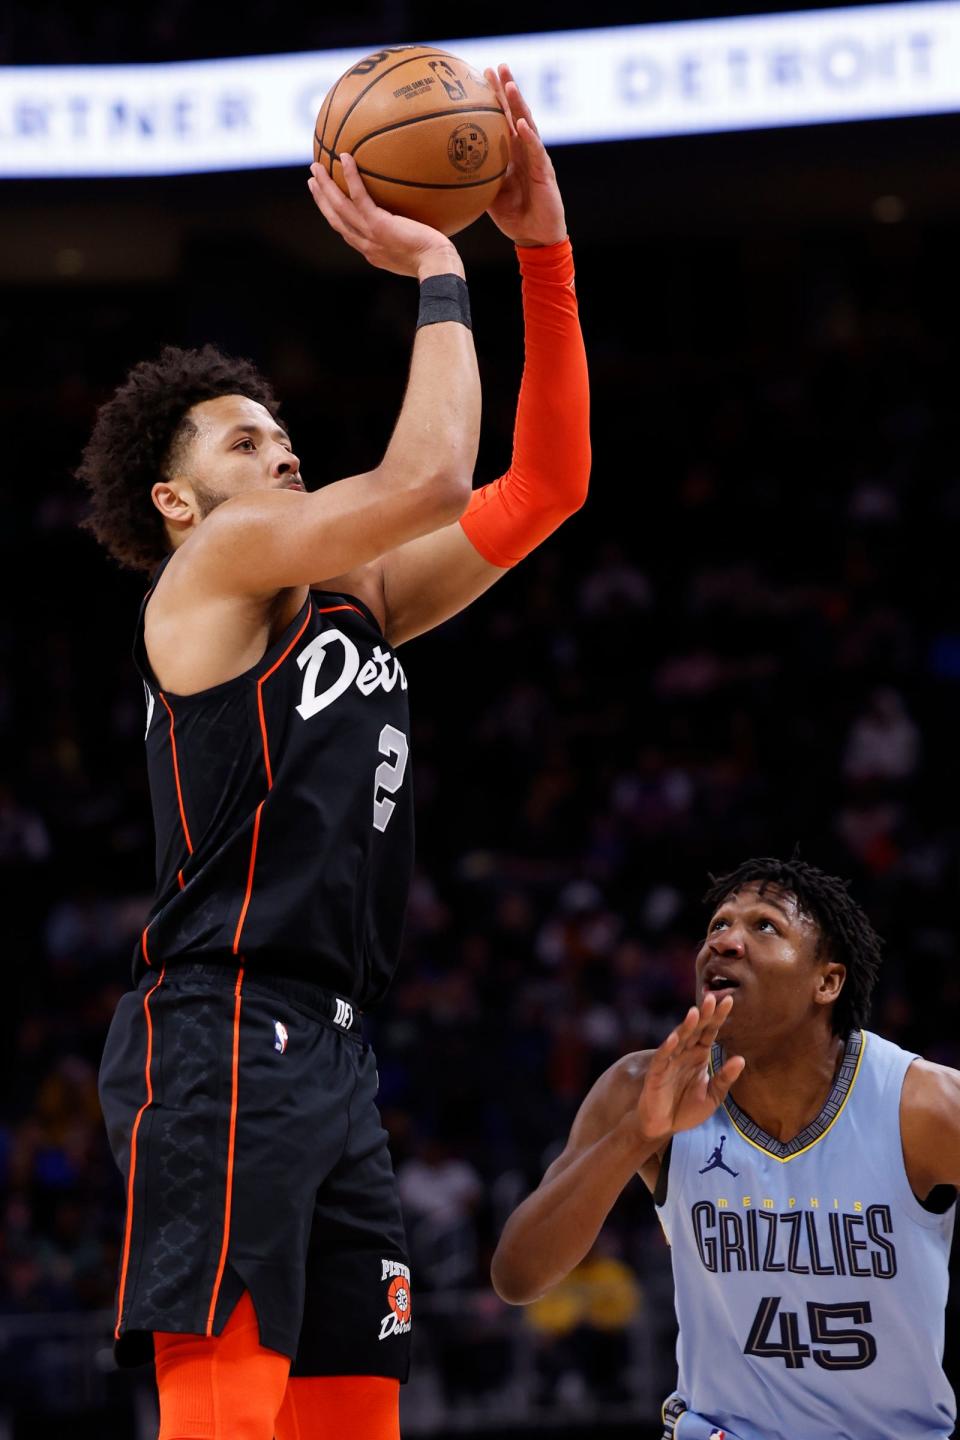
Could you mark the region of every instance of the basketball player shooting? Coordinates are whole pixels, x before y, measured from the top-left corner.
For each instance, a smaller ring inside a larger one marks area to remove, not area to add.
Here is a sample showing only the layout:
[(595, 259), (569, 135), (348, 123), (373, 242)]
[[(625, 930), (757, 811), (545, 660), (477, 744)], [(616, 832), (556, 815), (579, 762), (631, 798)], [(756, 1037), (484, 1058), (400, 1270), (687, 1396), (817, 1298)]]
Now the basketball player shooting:
[(960, 1182), (960, 1072), (929, 1063), (864, 1029), (880, 958), (880, 941), (843, 883), (800, 861), (753, 860), (714, 883), (706, 898), (712, 912), (695, 967), (697, 1003), (657, 1050), (625, 1055), (603, 1074), (582, 1103), (563, 1152), (508, 1221), (491, 1264), (495, 1289), (509, 1303), (527, 1304), (561, 1281), (587, 1253), (618, 1196), (637, 1171), (651, 1191), (671, 1247), (679, 1328), (677, 1389), (664, 1404), (664, 1440), (890, 1440), (944, 1440), (953, 1434), (956, 1402), (942, 1367), (949, 1252)]
[(511, 168), (489, 214), (517, 248), (523, 287), (525, 358), (511, 467), (500, 479), (471, 491), (481, 406), (463, 263), (445, 234), (376, 207), (349, 156), (341, 157), (349, 195), (314, 166), (309, 191), (330, 225), (374, 266), (420, 281), (420, 309), (405, 398), (382, 463), (310, 494), (269, 386), (250, 364), (206, 350), (165, 350), (157, 361), (139, 364), (99, 414), (79, 472), (93, 496), (89, 527), (117, 560), (152, 573), (134, 644), (147, 698), (146, 748), (157, 844), (157, 890), (134, 960), (135, 988), (119, 1002), (101, 1064), (101, 1104), (126, 1191), (115, 1336), (120, 1364), (156, 1358), (162, 1440), (386, 1440), (398, 1436), (398, 1389), (408, 1370), (412, 1312), (410, 1271), (386, 1136), (376, 1111), (376, 1061), (361, 1037), (361, 1013), (382, 999), (394, 970), (413, 857), (406, 677), (395, 648), (471, 603), (584, 502), (589, 469), (587, 377), (562, 203), (552, 166), (508, 69), (487, 75), (510, 117)]

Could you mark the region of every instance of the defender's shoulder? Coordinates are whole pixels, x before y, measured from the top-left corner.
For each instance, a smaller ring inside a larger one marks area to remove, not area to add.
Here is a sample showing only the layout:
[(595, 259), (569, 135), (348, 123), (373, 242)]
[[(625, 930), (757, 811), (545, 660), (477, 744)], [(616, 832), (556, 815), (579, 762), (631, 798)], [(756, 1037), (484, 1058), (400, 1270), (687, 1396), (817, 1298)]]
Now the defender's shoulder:
[(631, 1052), (619, 1058), (605, 1073), (612, 1078), (612, 1083), (620, 1086), (641, 1088), (651, 1060), (656, 1051), (650, 1049)]
[(904, 1078), (900, 1107), (900, 1125), (905, 1162), (913, 1191), (923, 1200), (935, 1185), (947, 1185), (960, 1189), (960, 1071), (917, 1057), (909, 1067)]
[(960, 1071), (941, 1064), (918, 1057), (911, 1063), (904, 1076), (902, 1102), (904, 1113), (919, 1118), (923, 1116), (948, 1120), (960, 1121)]
[(594, 1102), (594, 1108), (603, 1110), (609, 1117), (612, 1123), (636, 1103), (642, 1089), (653, 1050), (631, 1052), (621, 1057), (602, 1074), (587, 1097)]

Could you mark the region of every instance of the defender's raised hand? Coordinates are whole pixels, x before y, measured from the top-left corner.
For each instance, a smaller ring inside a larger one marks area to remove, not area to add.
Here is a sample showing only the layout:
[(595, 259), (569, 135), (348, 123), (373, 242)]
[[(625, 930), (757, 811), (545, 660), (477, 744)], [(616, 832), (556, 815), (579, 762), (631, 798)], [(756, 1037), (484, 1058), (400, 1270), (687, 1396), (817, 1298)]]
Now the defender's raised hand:
[(463, 276), (463, 266), (456, 248), (448, 237), (427, 225), (393, 214), (377, 205), (366, 190), (353, 157), (342, 152), (339, 157), (349, 192), (346, 196), (320, 163), (312, 163), (308, 187), (317, 206), (333, 229), (353, 248), (357, 250), (375, 267), (422, 280), (431, 274), (454, 273)]
[(663, 1140), (680, 1131), (691, 1129), (705, 1121), (723, 1101), (732, 1085), (743, 1071), (745, 1062), (741, 1056), (730, 1056), (716, 1073), (710, 1074), (709, 1063), (712, 1046), (733, 1005), (733, 996), (725, 996), (718, 1004), (714, 995), (707, 992), (700, 1008), (691, 1007), (685, 1019), (668, 1036), (649, 1060), (642, 1090), (631, 1122), (646, 1141)]
[(484, 73), (508, 119), (510, 130), (510, 159), (506, 177), (496, 199), (487, 212), (501, 231), (520, 246), (540, 246), (554, 244), (567, 237), (564, 209), (553, 165), (539, 135), (531, 112), (506, 64), (501, 64), (497, 70), (487, 69)]

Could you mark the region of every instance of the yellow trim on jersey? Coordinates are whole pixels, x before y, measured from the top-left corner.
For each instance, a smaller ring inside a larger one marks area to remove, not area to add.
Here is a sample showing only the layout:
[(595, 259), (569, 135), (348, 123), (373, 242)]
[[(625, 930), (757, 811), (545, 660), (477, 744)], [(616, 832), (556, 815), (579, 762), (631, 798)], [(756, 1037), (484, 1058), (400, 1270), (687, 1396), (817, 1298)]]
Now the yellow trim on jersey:
[[(803, 1148), (788, 1156), (778, 1156), (764, 1146), (751, 1139), (739, 1126), (730, 1111), (723, 1107), (734, 1128), (743, 1140), (766, 1156), (780, 1163), (785, 1164), (806, 1153), (826, 1137), (841, 1116), (852, 1093), (857, 1080), (867, 1046), (868, 1032), (861, 1029), (861, 1046), (854, 1073), (840, 1108), (824, 1131)], [(711, 1056), (710, 1067), (712, 1073), (713, 1065)]]

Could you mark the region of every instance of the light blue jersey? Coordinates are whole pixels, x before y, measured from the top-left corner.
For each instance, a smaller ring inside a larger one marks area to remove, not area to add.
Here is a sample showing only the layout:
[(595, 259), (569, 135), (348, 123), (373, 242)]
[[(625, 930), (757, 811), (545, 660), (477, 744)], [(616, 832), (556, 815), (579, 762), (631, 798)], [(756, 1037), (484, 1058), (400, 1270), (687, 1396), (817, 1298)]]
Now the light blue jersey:
[(942, 1369), (949, 1254), (956, 1204), (940, 1215), (924, 1209), (911, 1191), (903, 1159), (899, 1115), (903, 1079), (915, 1056), (870, 1032), (855, 1031), (849, 1038), (836, 1082), (819, 1116), (786, 1145), (764, 1133), (731, 1099), (700, 1127), (673, 1137), (665, 1198), (658, 1212), (671, 1246), (679, 1326), (677, 1395), (713, 1426), (747, 1440), (940, 1440), (953, 1434), (956, 1401)]

